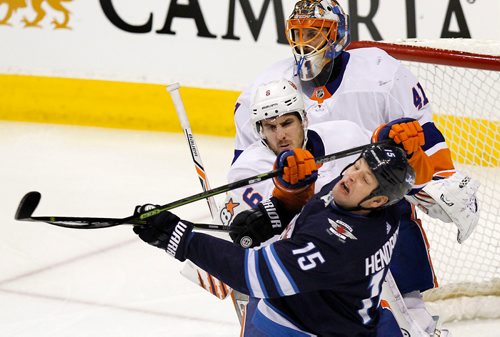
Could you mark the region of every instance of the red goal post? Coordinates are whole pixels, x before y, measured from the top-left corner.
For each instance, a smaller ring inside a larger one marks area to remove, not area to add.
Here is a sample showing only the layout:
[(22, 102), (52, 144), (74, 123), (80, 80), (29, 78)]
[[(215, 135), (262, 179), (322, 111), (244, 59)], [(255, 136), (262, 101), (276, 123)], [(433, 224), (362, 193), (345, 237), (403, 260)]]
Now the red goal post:
[(500, 71), (500, 55), (489, 55), (455, 50), (434, 48), (426, 46), (421, 46), (406, 44), (389, 43), (372, 41), (353, 41), (348, 47), (348, 49), (353, 49), (373, 47), (381, 48), (395, 58), (401, 60), (426, 63), (436, 64), (459, 67), (481, 69), (495, 71)]
[(481, 184), (478, 194), (480, 213), (479, 224), (469, 239), (461, 245), (456, 242), (457, 228), (452, 224), (444, 223), (420, 213), (430, 246), (430, 253), (440, 287), (424, 293), (424, 298), (433, 312), (440, 315), (442, 320), (466, 319), (482, 317), (500, 317), (500, 121), (500, 42), (493, 43), (494, 53), (484, 53), (483, 48), (476, 48), (474, 40), (462, 39), (432, 40), (426, 47), (422, 41), (414, 40), (391, 43), (368, 41), (357, 41), (350, 44), (348, 49), (375, 47), (383, 49), (394, 58), (398, 59), (414, 73), (424, 89), (432, 107), (434, 122), (443, 133), (451, 150), (456, 167), (478, 179)]

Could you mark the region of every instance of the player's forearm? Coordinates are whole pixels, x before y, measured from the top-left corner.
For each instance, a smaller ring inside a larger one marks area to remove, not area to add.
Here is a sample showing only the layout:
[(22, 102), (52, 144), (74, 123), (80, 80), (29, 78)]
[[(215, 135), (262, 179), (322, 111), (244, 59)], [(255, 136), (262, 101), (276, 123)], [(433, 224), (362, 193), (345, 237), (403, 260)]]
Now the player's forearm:
[(194, 233), (190, 241), (186, 257), (198, 266), (216, 277), (237, 291), (248, 294), (248, 290), (245, 279), (244, 267), (245, 253), (244, 249), (228, 241), (201, 233)]

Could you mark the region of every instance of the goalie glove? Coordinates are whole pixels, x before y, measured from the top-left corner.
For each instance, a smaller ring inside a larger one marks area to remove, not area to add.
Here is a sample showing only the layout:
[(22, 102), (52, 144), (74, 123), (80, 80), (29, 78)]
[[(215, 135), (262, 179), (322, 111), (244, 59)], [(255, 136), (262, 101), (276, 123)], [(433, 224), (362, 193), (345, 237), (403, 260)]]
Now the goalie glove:
[[(423, 190), (420, 190), (419, 192), (413, 195), (406, 195), (404, 198), (414, 205), (420, 210), (432, 218), (441, 220), (446, 223), (452, 223), (453, 221), (443, 209), (432, 197)], [(432, 180), (429, 184), (433, 182)]]
[(460, 172), (457, 172), (449, 178), (429, 182), (422, 190), (435, 201), (435, 205), (427, 205), (427, 212), (424, 207), (419, 207), (431, 217), (438, 218), (445, 222), (454, 222), (458, 229), (457, 241), (462, 244), (471, 234), (477, 225), (479, 220), (479, 209), (476, 196), (476, 193), (480, 185), (478, 181)]

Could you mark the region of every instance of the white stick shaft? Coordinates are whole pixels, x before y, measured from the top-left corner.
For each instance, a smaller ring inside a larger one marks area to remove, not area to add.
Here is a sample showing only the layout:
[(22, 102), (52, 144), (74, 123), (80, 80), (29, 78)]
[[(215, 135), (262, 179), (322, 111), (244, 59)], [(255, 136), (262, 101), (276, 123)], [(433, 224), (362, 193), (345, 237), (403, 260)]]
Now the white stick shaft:
[[(209, 190), (210, 186), (208, 180), (200, 154), (194, 138), (183, 102), (179, 90), (180, 86), (178, 82), (167, 86), (167, 90), (170, 94), (173, 101), (176, 112), (186, 137), (194, 164), (203, 189), (205, 191)], [(207, 201), (212, 217), (215, 221), (219, 213), (214, 197), (208, 197)]]
[[(174, 103), (175, 108), (189, 145), (195, 167), (204, 191), (210, 189), (207, 176), (205, 172), (199, 151), (194, 139), (186, 112), (179, 91), (180, 86), (178, 82), (168, 86), (167, 85), (167, 90), (170, 94)], [(198, 284), (219, 298), (224, 299), (232, 290), (223, 283), (198, 267), (188, 261), (185, 265), (183, 270), (187, 273), (183, 274), (189, 279), (193, 281), (193, 277), (186, 276), (191, 274), (186, 272), (190, 269), (197, 270), (197, 274), (200, 278), (195, 278), (194, 282)], [(201, 278), (201, 275), (205, 275), (213, 280), (212, 282), (218, 282), (221, 290), (220, 292), (214, 291), (198, 283)], [(209, 197), (207, 200), (212, 217), (218, 223), (219, 212), (215, 201), (213, 197)], [(242, 307), (238, 304), (235, 296), (231, 296), (238, 318), (241, 324), (244, 315)], [(222, 289), (227, 289), (223, 292)], [(222, 291), (223, 295), (222, 297), (221, 294)]]

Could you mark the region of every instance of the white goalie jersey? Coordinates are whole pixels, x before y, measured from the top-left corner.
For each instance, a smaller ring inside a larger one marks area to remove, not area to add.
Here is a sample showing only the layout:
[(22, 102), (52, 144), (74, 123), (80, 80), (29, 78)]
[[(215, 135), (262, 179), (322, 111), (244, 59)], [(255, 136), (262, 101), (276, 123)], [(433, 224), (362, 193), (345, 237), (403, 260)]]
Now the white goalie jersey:
[[(316, 157), (330, 154), (370, 143), (371, 132), (361, 128), (353, 122), (343, 120), (339, 121), (331, 121), (313, 125), (308, 130), (308, 139), (305, 147)], [(233, 164), (228, 174), (229, 183), (270, 171), (272, 170), (277, 155), (265, 145), (264, 141), (256, 141), (243, 152)], [(235, 215), (244, 210), (255, 207), (261, 201), (271, 196), (274, 185), (271, 179), (233, 190), (228, 193), (220, 214), (222, 223), (227, 225)], [(318, 179), (315, 185), (315, 192), (338, 176), (345, 167), (356, 159), (357, 155), (347, 157), (324, 163), (318, 171)]]
[[(397, 60), (391, 57), (381, 49), (375, 48), (363, 48), (350, 51), (334, 62), (340, 62), (339, 68), (341, 73), (336, 80), (328, 85), (329, 89), (334, 90), (332, 96), (325, 96), (323, 102), (317, 97), (313, 100), (304, 96), (304, 101), (310, 125), (333, 120), (349, 120), (372, 132), (381, 124), (405, 117), (413, 118), (419, 121), (421, 125), (432, 122), (432, 116), (431, 109), (424, 91), (413, 74)], [(252, 126), (250, 122), (250, 106), (257, 87), (279, 78), (284, 78), (294, 82), (300, 87), (299, 79), (294, 74), (294, 58), (289, 58), (276, 63), (258, 76), (254, 82), (244, 90), (238, 99), (235, 111), (235, 121), (236, 127), (235, 150), (243, 150), (258, 139), (252, 131)], [(436, 149), (447, 145), (436, 142)]]

